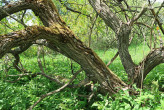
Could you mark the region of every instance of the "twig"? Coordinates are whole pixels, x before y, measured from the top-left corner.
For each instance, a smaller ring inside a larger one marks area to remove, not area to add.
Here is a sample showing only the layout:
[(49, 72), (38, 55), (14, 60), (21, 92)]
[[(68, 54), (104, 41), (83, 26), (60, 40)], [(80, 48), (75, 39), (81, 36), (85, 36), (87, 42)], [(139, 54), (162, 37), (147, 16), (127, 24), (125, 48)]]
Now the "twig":
[(110, 60), (106, 66), (108, 66), (112, 63), (113, 63), (114, 60), (118, 57), (119, 53), (118, 51), (113, 58), (112, 57), (111, 62)]
[(58, 89), (48, 93), (41, 96), (39, 100), (35, 102), (32, 106), (31, 105), (29, 109), (26, 110), (31, 110), (40, 102), (45, 98), (55, 93), (59, 92), (65, 88), (71, 83), (72, 83), (72, 82), (80, 72), (78, 71), (77, 71), (67, 84), (64, 85)]
[[(163, 34), (164, 36), (164, 30), (162, 26), (162, 22), (161, 24), (159, 20), (157, 17), (160, 10), (164, 4), (164, 0), (157, 12), (156, 14), (153, 8), (150, 9), (159, 27)], [(150, 4), (149, 4), (150, 6), (152, 5)]]
[(37, 58), (39, 67), (43, 74), (44, 72), (45, 74), (42, 64), (40, 57), (41, 47), (39, 44), (38, 49), (37, 55), (38, 53)]
[(37, 75), (41, 75), (43, 73), (36, 73), (32, 74), (27, 73), (23, 74), (13, 75), (8, 75), (5, 77), (20, 77), (18, 78), (17, 79), (13, 81), (5, 80), (6, 81), (10, 83), (15, 83), (20, 80), (23, 76), (31, 76), (33, 78), (37, 76)]
[(20, 21), (13, 17), (7, 12), (3, 9), (1, 10), (13, 19), (24, 26), (25, 27), (27, 27), (26, 23), (25, 25), (24, 22)]
[(92, 46), (91, 45), (91, 38), (94, 26), (98, 17), (98, 15), (97, 13), (92, 23), (91, 24), (92, 26), (90, 28), (89, 38), (88, 47)]
[(67, 10), (71, 11), (72, 12), (81, 14), (91, 18), (91, 16), (89, 14), (85, 14), (79, 11), (73, 9), (69, 7), (64, 3), (62, 2), (64, 1), (60, 0), (58, 1), (65, 6)]
[(16, 31), (13, 29), (5, 23), (1, 21), (0, 22), (0, 23), (5, 25), (7, 27), (13, 31)]
[(147, 10), (147, 8), (145, 6), (144, 4), (140, 12), (140, 13), (137, 14), (130, 22), (130, 24), (132, 24), (140, 18)]

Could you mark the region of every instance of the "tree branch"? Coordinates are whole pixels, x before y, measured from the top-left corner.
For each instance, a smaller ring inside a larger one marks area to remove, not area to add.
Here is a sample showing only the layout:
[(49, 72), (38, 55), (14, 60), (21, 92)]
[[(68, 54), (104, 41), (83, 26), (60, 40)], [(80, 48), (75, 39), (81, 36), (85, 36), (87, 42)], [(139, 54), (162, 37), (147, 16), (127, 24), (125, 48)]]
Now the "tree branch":
[(135, 22), (135, 24), (137, 24), (141, 25), (146, 26), (146, 27), (151, 29), (151, 26), (148, 25), (144, 23), (140, 22)]
[(25, 27), (27, 27), (26, 24), (25, 25), (23, 21), (20, 21), (12, 16), (7, 12), (5, 10), (1, 9), (2, 13), (3, 12), (8, 16), (9, 16), (16, 21), (21, 24)]
[(145, 78), (147, 75), (153, 68), (162, 63), (164, 63), (164, 47), (160, 48), (158, 48), (153, 50), (146, 56), (144, 60), (140, 62), (138, 66), (136, 67), (136, 71), (138, 71), (136, 75), (134, 75), (134, 82), (137, 83), (137, 87), (141, 87), (142, 83), (143, 83), (141, 79), (145, 79)]
[[(20, 46), (25, 44), (32, 43), (37, 40), (42, 39), (46, 39), (48, 43), (51, 43), (52, 47), (56, 47), (61, 53), (68, 57), (72, 59), (79, 64), (86, 73), (89, 79), (93, 81), (93, 83), (97, 83), (97, 82), (101, 84), (101, 88), (106, 88), (104, 89), (103, 89), (102, 93), (107, 93), (112, 94), (116, 92), (123, 87), (127, 85), (109, 69), (93, 50), (83, 44), (66, 25), (59, 15), (56, 8), (51, 0), (37, 0), (33, 3), (28, 3), (31, 4), (32, 9), (36, 15), (38, 15), (40, 19), (46, 27), (40, 26), (35, 26), (27, 27), (25, 30), (13, 32), (6, 35), (0, 36), (0, 58), (8, 52), (14, 47)], [(114, 20), (109, 23), (110, 24), (111, 24), (114, 30), (116, 25), (119, 26), (119, 20), (117, 23), (117, 17), (115, 20), (115, 17), (113, 13), (109, 10), (108, 9), (107, 14), (109, 14), (109, 16), (105, 16), (111, 20)], [(105, 7), (101, 5), (103, 7), (102, 9), (105, 14), (106, 15)]]
[(71, 83), (72, 83), (72, 82), (80, 72), (81, 71), (77, 71), (67, 84), (64, 85), (58, 89), (48, 93), (41, 96), (39, 100), (37, 101), (31, 106), (30, 107), (28, 110), (32, 110), (38, 103), (48, 96), (49, 96), (55, 93), (59, 92), (64, 89)]
[(32, 73), (34, 74), (28, 73), (23, 73), (25, 74), (12, 75), (8, 75), (5, 77), (19, 77), (17, 79), (13, 81), (8, 80), (4, 80), (10, 83), (15, 83), (20, 80), (21, 80), (22, 77), (27, 76), (31, 76), (33, 78), (37, 76), (37, 75), (41, 75), (41, 73)]
[(113, 58), (108, 62), (107, 66), (108, 66), (118, 57), (119, 53), (118, 51)]
[(31, 9), (32, 7), (32, 5), (26, 2), (22, 2), (22, 1), (18, 3), (14, 2), (15, 3), (11, 4), (10, 3), (11, 7), (5, 7), (7, 6), (1, 7), (0, 8), (0, 21), (4, 18), (8, 16), (8, 13), (10, 15), (14, 13), (18, 12), (22, 10)]
[(130, 22), (131, 25), (136, 21), (147, 11), (147, 6), (146, 8), (144, 4), (140, 12), (140, 13), (137, 14)]
[(67, 10), (68, 10), (75, 13), (81, 14), (90, 18), (92, 17), (88, 14), (85, 14), (79, 11), (73, 9), (68, 6), (66, 6), (68, 5), (62, 2), (64, 1), (60, 0), (58, 1), (65, 6)]
[(158, 14), (160, 10), (164, 4), (164, 2), (163, 2), (160, 7), (158, 11), (157, 12), (156, 14), (153, 8), (150, 9), (154, 17), (154, 18), (156, 21), (159, 27), (163, 34), (164, 36), (164, 30), (162, 26), (162, 24), (159, 20), (158, 18)]
[(100, 0), (89, 0), (89, 2), (94, 9), (98, 14), (105, 22), (114, 32), (117, 32), (119, 27), (120, 27), (120, 22), (121, 22), (117, 17), (109, 8), (105, 3)]

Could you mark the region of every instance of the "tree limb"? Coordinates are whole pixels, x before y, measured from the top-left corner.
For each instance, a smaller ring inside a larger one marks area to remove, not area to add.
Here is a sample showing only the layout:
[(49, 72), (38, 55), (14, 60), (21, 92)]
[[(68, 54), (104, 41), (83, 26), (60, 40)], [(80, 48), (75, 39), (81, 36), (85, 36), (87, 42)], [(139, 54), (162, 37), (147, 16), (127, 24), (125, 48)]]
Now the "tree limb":
[(71, 11), (72, 12), (80, 14), (88, 17), (90, 18), (92, 17), (88, 14), (85, 14), (79, 11), (73, 9), (68, 6), (66, 6), (68, 5), (62, 2), (64, 1), (60, 0), (58, 1), (65, 6), (67, 10)]
[(146, 8), (144, 4), (140, 12), (140, 13), (137, 14), (130, 22), (131, 25), (136, 21), (147, 11), (147, 6)]
[(31, 110), (41, 101), (48, 96), (49, 96), (55, 93), (59, 92), (64, 89), (71, 83), (72, 83), (72, 82), (80, 72), (78, 71), (77, 71), (67, 84), (64, 85), (58, 89), (48, 93), (41, 96), (39, 100), (35, 102), (32, 106), (31, 105), (29, 109), (26, 110)]
[(157, 12), (156, 14), (153, 8), (150, 9), (154, 17), (154, 18), (156, 21), (159, 27), (163, 34), (164, 36), (164, 30), (162, 26), (162, 24), (159, 20), (158, 18), (158, 14), (160, 10), (164, 4), (164, 2), (163, 2), (160, 7), (158, 11)]
[[(82, 68), (86, 73), (89, 79), (93, 81), (93, 83), (97, 83), (97, 82), (101, 84), (100, 88), (105, 88), (101, 92), (113, 94), (123, 87), (127, 85), (109, 69), (93, 50), (83, 44), (66, 25), (59, 15), (55, 6), (51, 0), (37, 0), (33, 3), (28, 3), (31, 7), (34, 12), (40, 19), (46, 27), (42, 26), (35, 26), (27, 27), (25, 30), (13, 32), (6, 35), (0, 36), (0, 58), (5, 55), (5, 53), (9, 52), (13, 47), (15, 47), (23, 45), (26, 43), (32, 43), (37, 40), (42, 39), (46, 39), (48, 43), (51, 43), (52, 47), (56, 47), (61, 53), (68, 57), (72, 59), (76, 62), (81, 65)], [(111, 20), (112, 18), (115, 21), (119, 20), (117, 18), (115, 19), (115, 17), (113, 13), (109, 13), (110, 11), (111, 10), (107, 11)], [(115, 22), (113, 24), (112, 22), (113, 29), (116, 29), (115, 25), (119, 26), (119, 22)], [(106, 12), (104, 7), (103, 8), (103, 12)]]
[(3, 6), (5, 7), (0, 7), (0, 21), (4, 18), (14, 13), (18, 12), (22, 10), (31, 9), (32, 7), (33, 6), (28, 3), (24, 2), (20, 1), (22, 2), (16, 3), (15, 1), (12, 5), (11, 3), (11, 7), (7, 7)]
[(142, 79), (142, 76), (144, 80), (147, 75), (153, 68), (162, 63), (164, 63), (164, 47), (160, 48), (158, 48), (153, 50), (146, 56), (144, 60), (142, 60), (136, 68), (136, 71), (139, 71), (135, 73), (139, 73), (134, 75), (134, 82), (137, 83), (137, 87), (141, 87), (142, 83), (141, 77)]
[(89, 2), (92, 6), (94, 9), (98, 14), (110, 28), (115, 32), (117, 32), (119, 27), (120, 27), (120, 22), (121, 22), (117, 17), (109, 8), (105, 3), (100, 0), (89, 0)]

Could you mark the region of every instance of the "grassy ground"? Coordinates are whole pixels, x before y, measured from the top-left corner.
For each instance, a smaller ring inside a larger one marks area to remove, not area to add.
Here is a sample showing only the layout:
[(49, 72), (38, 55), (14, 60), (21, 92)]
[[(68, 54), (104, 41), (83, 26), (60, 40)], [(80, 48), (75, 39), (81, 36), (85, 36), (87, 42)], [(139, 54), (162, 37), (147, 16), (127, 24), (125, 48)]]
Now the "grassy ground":
[[(149, 74), (144, 82), (146, 88), (154, 88), (152, 89), (146, 89), (141, 92), (140, 96), (130, 96), (125, 92), (118, 93), (115, 97), (118, 99), (114, 99), (110, 97), (99, 94), (89, 103), (88, 103), (86, 98), (78, 96), (77, 94), (81, 94), (84, 95), (89, 94), (85, 92), (84, 88), (72, 89), (68, 88), (61, 92), (53, 95), (45, 99), (34, 108), (37, 110), (43, 109), (46, 110), (52, 110), (61, 109), (65, 110), (80, 109), (100, 109), (100, 110), (104, 109), (115, 110), (115, 109), (119, 110), (124, 109), (128, 110), (133, 109), (142, 109), (142, 110), (146, 109), (150, 110), (152, 107), (152, 110), (157, 109), (162, 110), (164, 105), (164, 93), (163, 95), (159, 92), (158, 88), (164, 86), (164, 64), (160, 64), (155, 68)], [(0, 109), (5, 110), (13, 109), (14, 110), (23, 110), (27, 108), (31, 105), (38, 100), (41, 95), (59, 88), (59, 86), (45, 78), (41, 76), (38, 76), (33, 79), (26, 77), (22, 78), (21, 80), (14, 84), (5, 82), (4, 80), (4, 71), (0, 71), (1, 73), (0, 88)], [(45, 56), (45, 70), (47, 74), (52, 75), (60, 75), (66, 78), (70, 78), (72, 76), (71, 71), (71, 66), (70, 68), (71, 63), (69, 59), (59, 54), (52, 53), (54, 54), (49, 54)], [(24, 54), (21, 55), (22, 64), (24, 65), (25, 69), (29, 70), (33, 72), (38, 72), (40, 71), (38, 67), (36, 55), (36, 49), (34, 46), (33, 50), (29, 50)], [(141, 45), (137, 46), (139, 47), (131, 46), (129, 49), (133, 59), (135, 63), (139, 63), (145, 56), (149, 51), (148, 47)], [(127, 81), (127, 76), (124, 70), (119, 57), (108, 67), (113, 71), (119, 76), (122, 80)], [(105, 52), (100, 50), (96, 50), (96, 53), (101, 57), (103, 61), (107, 64), (117, 51), (117, 49), (110, 49)], [(81, 68), (77, 63), (73, 62), (73, 66), (74, 72)], [(85, 75), (84, 73), (81, 73), (75, 81), (84, 79)], [(20, 74), (14, 70), (10, 70), (8, 74)], [(0, 65), (0, 70), (5, 69), (4, 65)]]

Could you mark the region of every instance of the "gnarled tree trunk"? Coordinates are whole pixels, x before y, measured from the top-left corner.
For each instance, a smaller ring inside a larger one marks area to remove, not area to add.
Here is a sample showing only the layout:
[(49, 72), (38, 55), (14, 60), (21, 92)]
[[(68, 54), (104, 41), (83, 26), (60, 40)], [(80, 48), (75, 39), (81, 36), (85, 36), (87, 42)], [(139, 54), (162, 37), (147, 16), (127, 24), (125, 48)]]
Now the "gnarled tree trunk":
[(146, 8), (143, 8), (139, 14), (138, 14), (132, 19), (129, 22), (125, 23), (117, 17), (103, 1), (99, 0), (89, 0), (89, 1), (91, 5), (108, 26), (114, 31), (116, 36), (118, 40), (118, 50), (120, 58), (125, 70), (128, 75), (129, 81), (132, 83), (130, 84), (136, 83), (138, 87), (141, 87), (144, 79), (145, 79), (146, 76), (153, 68), (162, 63), (164, 63), (164, 47), (152, 50), (140, 64), (138, 65), (134, 63), (128, 50), (129, 44), (129, 39), (130, 33), (134, 23), (146, 12)]
[[(56, 49), (64, 55), (70, 58), (79, 64), (86, 73), (89, 79), (96, 83), (98, 82), (101, 86), (100, 92), (105, 93), (113, 94), (117, 92), (121, 89), (126, 87), (127, 85), (106, 66), (103, 62), (92, 49), (84, 45), (74, 34), (67, 26), (65, 22), (61, 18), (55, 6), (51, 0), (36, 0), (28, 2), (19, 2), (11, 5), (11, 7), (0, 7), (0, 20), (12, 14), (22, 10), (30, 9), (40, 18), (44, 25), (45, 26), (34, 26), (28, 27), (23, 30), (18, 31), (14, 32), (4, 35), (0, 36), (0, 59), (7, 53), (11, 52), (11, 49), (15, 47), (22, 47), (26, 44), (30, 46), (33, 42), (39, 39), (44, 39), (48, 42), (48, 47), (54, 50)], [(164, 62), (164, 47), (156, 49), (150, 52), (142, 62), (138, 66), (134, 63), (128, 50), (129, 44), (129, 37), (133, 24), (143, 13), (143, 12), (138, 15), (136, 19), (131, 20), (131, 22), (125, 23), (120, 20), (109, 8), (107, 5), (99, 0), (89, 0), (90, 3), (104, 21), (115, 33), (118, 40), (118, 47), (119, 55), (121, 59), (123, 65), (129, 77), (129, 81), (137, 83), (138, 87), (140, 86), (143, 80), (149, 72), (156, 66)]]
[(92, 51), (89, 47), (85, 46), (73, 33), (67, 26), (65, 22), (61, 19), (60, 15), (59, 15), (55, 6), (51, 0), (35, 0), (35, 1), (28, 3), (30, 2), (21, 2), (16, 4), (12, 4), (12, 8), (0, 8), (0, 19), (4, 18), (10, 14), (23, 10), (28, 9), (32, 9), (36, 16), (38, 16), (41, 20), (43, 22), (44, 26), (32, 26), (20, 31), (9, 33), (10, 34), (0, 36), (0, 59), (14, 47), (23, 46), (21, 45), (33, 43), (33, 41), (35, 41), (39, 39), (46, 39), (48, 46), (52, 49), (57, 49), (64, 55), (72, 59), (79, 64), (86, 73), (89, 79), (95, 83), (99, 82), (98, 83), (102, 86), (100, 86), (100, 90), (101, 92), (107, 94), (105, 93), (113, 94), (117, 92), (121, 89), (127, 86), (126, 85), (126, 84), (109, 69), (97, 55), (96, 53)]

